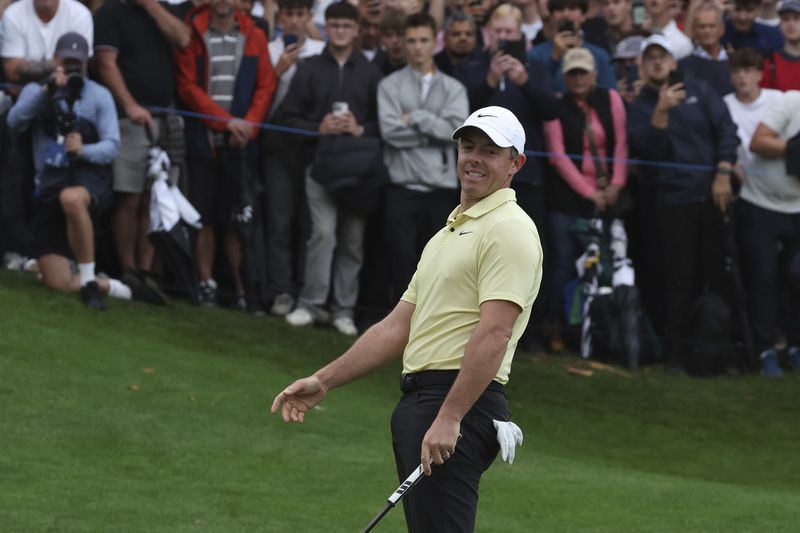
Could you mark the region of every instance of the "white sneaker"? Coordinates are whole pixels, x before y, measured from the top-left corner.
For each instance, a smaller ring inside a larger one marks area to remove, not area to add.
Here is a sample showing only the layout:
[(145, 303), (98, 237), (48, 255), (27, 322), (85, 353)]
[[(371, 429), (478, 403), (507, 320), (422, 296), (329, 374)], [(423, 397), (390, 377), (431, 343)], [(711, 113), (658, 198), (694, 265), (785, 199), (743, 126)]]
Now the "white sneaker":
[(333, 320), (333, 326), (342, 334), (348, 336), (355, 336), (359, 333), (351, 317), (338, 317)]
[(309, 310), (304, 307), (298, 307), (293, 311), (285, 316), (285, 320), (291, 325), (297, 327), (313, 325), (314, 319)]

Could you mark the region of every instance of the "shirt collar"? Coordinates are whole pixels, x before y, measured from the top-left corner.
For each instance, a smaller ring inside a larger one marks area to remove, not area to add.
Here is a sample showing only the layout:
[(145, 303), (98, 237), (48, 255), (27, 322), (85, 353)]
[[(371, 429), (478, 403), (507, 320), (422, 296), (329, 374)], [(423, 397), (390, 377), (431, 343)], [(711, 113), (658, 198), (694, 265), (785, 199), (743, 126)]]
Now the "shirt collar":
[(719, 53), (717, 57), (713, 57), (704, 49), (700, 46), (696, 46), (693, 52), (693, 55), (699, 57), (710, 60), (715, 61), (728, 61), (728, 55), (726, 51), (723, 47), (720, 47)]
[(452, 223), (460, 216), (476, 219), (492, 211), (502, 205), (511, 201), (516, 202), (516, 194), (514, 190), (510, 188), (503, 188), (496, 191), (490, 195), (482, 199), (463, 213), (459, 213), (460, 205), (454, 209), (448, 217), (448, 223)]

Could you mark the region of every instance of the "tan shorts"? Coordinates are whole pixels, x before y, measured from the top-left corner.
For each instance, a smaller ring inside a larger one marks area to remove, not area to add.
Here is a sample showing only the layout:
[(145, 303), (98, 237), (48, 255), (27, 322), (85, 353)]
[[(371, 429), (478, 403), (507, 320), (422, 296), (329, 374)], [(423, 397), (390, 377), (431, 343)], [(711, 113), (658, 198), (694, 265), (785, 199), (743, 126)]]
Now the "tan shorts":
[[(151, 145), (144, 126), (136, 124), (127, 118), (120, 118), (119, 122), (121, 141), (118, 155), (113, 163), (113, 188), (114, 192), (140, 193), (150, 188), (152, 180), (147, 177), (148, 151)], [(186, 180), (185, 163), (184, 119), (178, 115), (153, 115), (153, 142), (165, 150), (171, 162), (170, 183), (179, 184), (181, 179)]]

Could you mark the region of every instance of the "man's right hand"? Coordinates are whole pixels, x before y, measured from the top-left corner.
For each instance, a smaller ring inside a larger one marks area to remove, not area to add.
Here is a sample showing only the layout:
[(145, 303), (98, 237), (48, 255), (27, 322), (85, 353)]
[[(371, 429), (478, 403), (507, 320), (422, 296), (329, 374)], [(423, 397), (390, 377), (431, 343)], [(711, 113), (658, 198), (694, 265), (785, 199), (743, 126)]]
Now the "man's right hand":
[(62, 66), (57, 66), (54, 70), (52, 74), (52, 80), (53, 84), (57, 87), (62, 87), (66, 86), (68, 79), (65, 70)]
[(244, 148), (253, 136), (253, 126), (246, 121), (241, 119), (231, 119), (226, 125), (226, 131), (230, 133), (230, 145), (235, 148)]
[(305, 413), (321, 402), (329, 391), (317, 376), (313, 375), (296, 381), (285, 389), (275, 397), (271, 409), (272, 414), (276, 414), (280, 408), (284, 422), (303, 423)]
[(151, 129), (153, 125), (152, 114), (145, 108), (136, 103), (134, 103), (125, 108), (126, 116), (134, 123), (138, 125), (145, 125)]
[(507, 69), (507, 59), (511, 57), (501, 51), (498, 51), (492, 55), (486, 78), (487, 85), (493, 89), (498, 86), (502, 77), (505, 73)]
[(283, 74), (293, 65), (297, 62), (300, 52), (302, 46), (298, 43), (293, 43), (286, 47), (280, 56), (275, 67), (275, 74), (279, 77)]
[(579, 34), (571, 31), (557, 32), (553, 38), (554, 45), (551, 54), (553, 61), (560, 61), (569, 49), (582, 46), (583, 41)]
[(678, 106), (686, 97), (686, 92), (683, 88), (683, 83), (678, 83), (671, 86), (664, 84), (660, 91), (658, 101), (656, 105), (656, 110), (662, 112), (666, 112)]
[(323, 118), (320, 124), (319, 129), (319, 133), (323, 135), (333, 135), (342, 133), (342, 125), (341, 121), (339, 117), (335, 116), (331, 113), (327, 113)]

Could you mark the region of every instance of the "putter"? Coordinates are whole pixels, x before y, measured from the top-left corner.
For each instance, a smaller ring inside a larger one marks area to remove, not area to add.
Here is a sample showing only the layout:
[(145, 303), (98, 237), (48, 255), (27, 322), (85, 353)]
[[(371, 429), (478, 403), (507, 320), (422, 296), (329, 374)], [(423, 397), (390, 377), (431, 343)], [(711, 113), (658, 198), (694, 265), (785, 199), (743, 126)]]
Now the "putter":
[(383, 517), (396, 505), (398, 501), (402, 499), (406, 493), (414, 487), (420, 480), (424, 478), (423, 471), (423, 466), (421, 463), (406, 479), (387, 499), (387, 502), (383, 509), (374, 517), (361, 533), (367, 533), (372, 530)]

